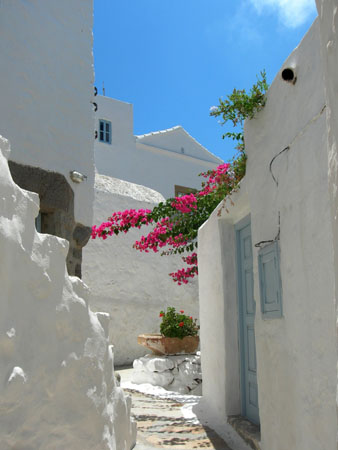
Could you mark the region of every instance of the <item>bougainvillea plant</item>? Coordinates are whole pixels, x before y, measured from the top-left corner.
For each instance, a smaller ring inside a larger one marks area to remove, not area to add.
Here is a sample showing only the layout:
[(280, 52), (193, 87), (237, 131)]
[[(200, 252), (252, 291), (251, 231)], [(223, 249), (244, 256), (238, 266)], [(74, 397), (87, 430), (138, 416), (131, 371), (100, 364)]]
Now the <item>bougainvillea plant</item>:
[(193, 319), (193, 317), (184, 314), (184, 309), (177, 312), (174, 307), (168, 307), (166, 312), (160, 311), (159, 317), (163, 318), (160, 327), (160, 331), (163, 336), (168, 337), (177, 337), (182, 339), (187, 336), (196, 336), (198, 333), (199, 327), (197, 324), (197, 319)]
[[(207, 220), (212, 212), (224, 198), (236, 188), (245, 174), (246, 164), (246, 159), (243, 131), (236, 133), (227, 132), (223, 137), (228, 137), (237, 141), (237, 154), (231, 162), (222, 164), (215, 169), (199, 174), (204, 180), (199, 191), (170, 199), (160, 203), (152, 209), (132, 209), (116, 212), (98, 227), (94, 225), (92, 229), (92, 239), (99, 237), (103, 239), (122, 232), (127, 233), (130, 229), (150, 226), (151, 230), (148, 234), (143, 236), (134, 243), (134, 248), (142, 252), (159, 252), (163, 255), (190, 253), (182, 258), (188, 266), (169, 274), (178, 285), (186, 284), (189, 280), (198, 274), (197, 247), (197, 235), (199, 227)], [(219, 105), (210, 108), (210, 115), (215, 117), (222, 116), (222, 125), (229, 121), (235, 126), (242, 126), (246, 118), (252, 119), (256, 113), (264, 107), (267, 87), (266, 76), (264, 71), (248, 95), (244, 90), (236, 90), (224, 100), (220, 99)]]

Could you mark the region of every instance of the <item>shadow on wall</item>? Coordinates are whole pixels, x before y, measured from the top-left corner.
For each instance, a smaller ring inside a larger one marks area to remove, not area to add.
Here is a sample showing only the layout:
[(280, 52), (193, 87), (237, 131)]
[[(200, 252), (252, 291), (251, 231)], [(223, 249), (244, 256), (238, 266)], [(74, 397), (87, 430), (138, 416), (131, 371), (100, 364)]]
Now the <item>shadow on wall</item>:
[(36, 227), (39, 232), (53, 235), (69, 240), (69, 249), (66, 262), (68, 274), (81, 278), (82, 249), (87, 243), (90, 236), (91, 228), (75, 222), (74, 213), (74, 193), (72, 189), (64, 176), (58, 173), (44, 170), (40, 168), (19, 164), (13, 161), (9, 161), (9, 166), (14, 182), (22, 188), (39, 194), (40, 202), (40, 209), (38, 217), (36, 219)]

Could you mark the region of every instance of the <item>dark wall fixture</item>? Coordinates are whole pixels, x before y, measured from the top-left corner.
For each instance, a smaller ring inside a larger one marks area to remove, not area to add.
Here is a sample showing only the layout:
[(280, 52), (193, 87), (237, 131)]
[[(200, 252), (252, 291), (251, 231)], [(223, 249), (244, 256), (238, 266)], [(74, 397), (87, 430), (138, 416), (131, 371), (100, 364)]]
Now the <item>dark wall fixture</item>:
[(283, 80), (292, 84), (295, 84), (297, 80), (294, 69), (290, 68), (285, 68), (284, 70), (283, 68), (281, 75)]

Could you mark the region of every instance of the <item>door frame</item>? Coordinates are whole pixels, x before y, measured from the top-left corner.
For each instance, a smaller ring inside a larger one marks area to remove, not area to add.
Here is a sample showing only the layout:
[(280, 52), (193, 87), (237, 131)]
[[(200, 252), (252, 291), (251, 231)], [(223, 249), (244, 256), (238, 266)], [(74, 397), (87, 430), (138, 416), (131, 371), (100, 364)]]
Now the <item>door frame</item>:
[[(245, 366), (245, 359), (246, 355), (244, 351), (244, 327), (243, 296), (243, 289), (240, 275), (242, 267), (240, 248), (240, 231), (244, 229), (246, 226), (250, 225), (250, 234), (252, 237), (251, 230), (251, 216), (250, 214), (235, 224), (236, 242), (236, 259), (237, 281), (237, 294), (238, 316), (238, 340), (239, 362), (240, 397), (241, 411), (241, 415), (247, 419), (258, 425), (260, 424), (259, 415), (259, 406), (258, 409), (258, 423), (255, 422), (247, 417), (247, 410), (246, 401), (248, 394), (246, 385)], [(256, 359), (256, 378), (257, 376), (257, 357)], [(256, 354), (256, 338), (255, 340), (255, 356)], [(255, 316), (256, 314), (256, 300), (255, 302)], [(257, 397), (258, 395), (258, 384), (257, 386)]]

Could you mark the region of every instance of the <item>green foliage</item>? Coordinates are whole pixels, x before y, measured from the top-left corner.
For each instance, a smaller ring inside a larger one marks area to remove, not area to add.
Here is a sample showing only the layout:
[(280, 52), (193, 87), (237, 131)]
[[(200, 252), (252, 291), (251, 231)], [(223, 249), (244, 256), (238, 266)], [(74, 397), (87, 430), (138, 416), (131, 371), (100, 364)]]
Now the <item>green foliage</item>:
[(162, 335), (166, 337), (177, 337), (181, 339), (187, 336), (197, 336), (199, 328), (197, 324), (197, 320), (184, 314), (184, 311), (176, 312), (175, 307), (168, 307), (167, 312), (161, 311), (159, 316), (162, 317), (162, 322), (160, 326), (160, 330)]
[(236, 186), (237, 186), (239, 182), (244, 176), (246, 172), (246, 165), (247, 157), (244, 151), (240, 151), (236, 158), (234, 156), (232, 163), (232, 169), (235, 175), (236, 182)]
[[(232, 93), (226, 97), (226, 100), (219, 98), (219, 105), (210, 112), (211, 116), (217, 117), (221, 116), (223, 120), (220, 125), (223, 125), (230, 121), (234, 127), (240, 126), (243, 127), (245, 119), (253, 119), (256, 113), (264, 108), (266, 101), (266, 94), (269, 87), (266, 78), (266, 71), (262, 70), (257, 78), (257, 83), (253, 85), (248, 95), (244, 89), (240, 90), (234, 89)], [(246, 170), (246, 165), (247, 157), (245, 153), (245, 146), (243, 129), (239, 132), (226, 132), (222, 137), (223, 139), (227, 137), (237, 142), (236, 148), (238, 151), (231, 162), (232, 170), (235, 175), (235, 182), (231, 189), (236, 188), (240, 180), (244, 177)]]
[[(266, 80), (266, 72), (264, 70), (260, 72), (261, 79), (257, 75), (257, 83), (252, 86), (250, 93), (246, 93), (245, 89), (241, 90), (234, 89), (232, 94), (228, 95), (224, 101), (221, 97), (219, 100), (219, 105), (209, 115), (217, 117), (222, 116), (223, 122), (220, 123), (223, 125), (228, 121), (232, 122), (233, 126), (235, 127), (239, 125), (243, 126), (244, 120), (247, 118), (252, 119), (258, 111), (259, 111), (265, 106), (266, 98), (266, 93), (268, 89), (268, 84)], [(244, 141), (243, 133), (226, 132), (223, 136), (223, 138), (227, 137), (239, 141)]]

